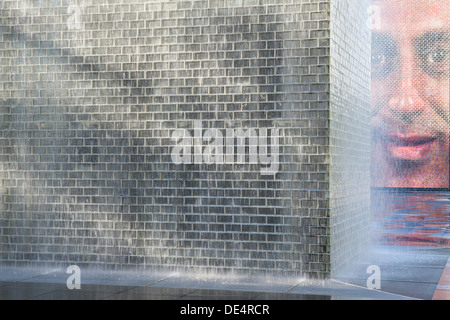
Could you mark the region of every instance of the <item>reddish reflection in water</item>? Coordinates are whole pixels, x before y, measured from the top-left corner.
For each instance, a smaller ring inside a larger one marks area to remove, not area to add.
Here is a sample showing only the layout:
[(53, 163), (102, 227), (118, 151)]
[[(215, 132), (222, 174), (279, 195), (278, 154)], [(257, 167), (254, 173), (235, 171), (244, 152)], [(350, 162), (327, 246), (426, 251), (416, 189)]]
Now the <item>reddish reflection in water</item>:
[(382, 190), (372, 191), (372, 235), (375, 244), (387, 245), (410, 246), (439, 247), (450, 247), (450, 193), (446, 192), (397, 192)]

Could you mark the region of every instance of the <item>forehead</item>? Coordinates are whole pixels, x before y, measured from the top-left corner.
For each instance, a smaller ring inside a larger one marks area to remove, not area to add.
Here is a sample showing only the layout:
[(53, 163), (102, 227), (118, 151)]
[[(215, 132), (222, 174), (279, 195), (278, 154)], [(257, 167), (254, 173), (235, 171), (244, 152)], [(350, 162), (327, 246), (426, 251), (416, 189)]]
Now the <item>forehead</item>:
[(450, 26), (450, 0), (410, 0), (406, 1), (392, 0), (376, 0), (372, 2), (376, 9), (376, 14), (379, 14), (379, 27), (373, 30), (374, 32), (389, 33), (398, 37), (415, 36), (428, 32), (446, 29), (448, 30)]

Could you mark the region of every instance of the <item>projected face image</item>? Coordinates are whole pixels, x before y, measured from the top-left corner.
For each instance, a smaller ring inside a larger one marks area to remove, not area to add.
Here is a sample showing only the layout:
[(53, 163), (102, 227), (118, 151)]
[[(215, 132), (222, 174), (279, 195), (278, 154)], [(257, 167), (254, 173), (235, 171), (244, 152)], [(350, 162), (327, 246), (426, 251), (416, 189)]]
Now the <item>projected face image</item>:
[(389, 0), (375, 0), (372, 4), (378, 8), (379, 24), (372, 29), (372, 86), (371, 90), (372, 164), (371, 172), (372, 187), (423, 188), (449, 188), (449, 91), (450, 35), (450, 0), (411, 0), (407, 1)]

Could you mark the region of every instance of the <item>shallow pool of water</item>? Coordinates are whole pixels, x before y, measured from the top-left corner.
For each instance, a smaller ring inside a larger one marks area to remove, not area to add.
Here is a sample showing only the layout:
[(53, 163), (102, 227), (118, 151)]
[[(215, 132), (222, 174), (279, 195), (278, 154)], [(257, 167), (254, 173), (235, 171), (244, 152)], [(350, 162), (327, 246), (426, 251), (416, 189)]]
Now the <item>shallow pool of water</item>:
[(412, 191), (374, 190), (372, 193), (371, 205), (372, 219), (372, 235), (374, 244), (385, 245), (440, 247), (450, 247), (450, 192), (432, 191)]

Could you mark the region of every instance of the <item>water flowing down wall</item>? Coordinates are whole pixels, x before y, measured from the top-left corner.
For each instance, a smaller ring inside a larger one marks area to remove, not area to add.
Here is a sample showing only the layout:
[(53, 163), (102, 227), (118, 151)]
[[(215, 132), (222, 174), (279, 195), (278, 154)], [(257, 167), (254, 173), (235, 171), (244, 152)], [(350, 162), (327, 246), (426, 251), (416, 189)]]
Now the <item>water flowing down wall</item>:
[[(46, 1), (6, 0), (1, 2), (0, 89), (0, 192), (0, 263), (15, 265), (85, 265), (115, 269), (130, 268), (222, 273), (301, 275), (327, 277), (357, 253), (367, 230), (363, 222), (369, 216), (368, 125), (368, 78), (367, 58), (370, 46), (366, 25), (368, 1), (349, 1), (344, 8), (336, 1), (301, 0), (169, 1), (50, 0)], [(346, 22), (349, 11), (354, 18)]]

